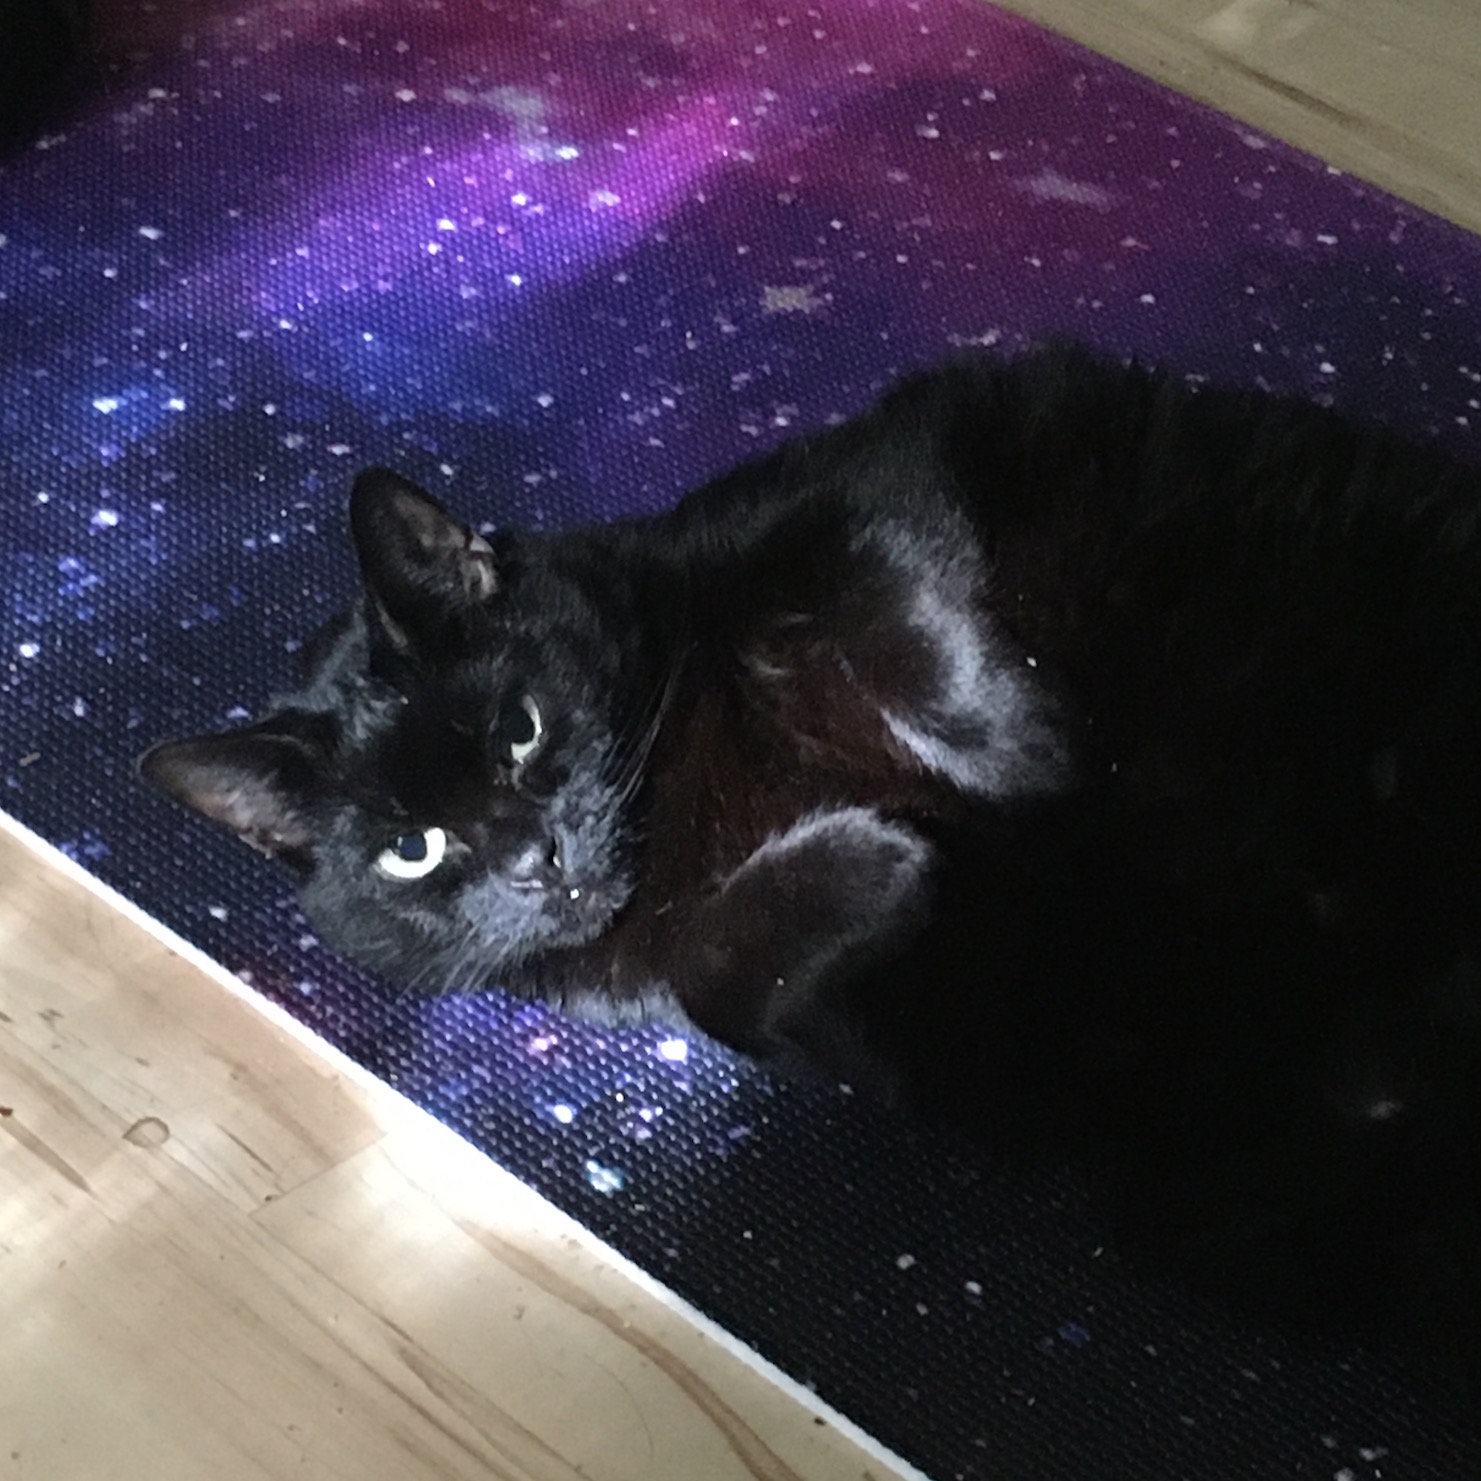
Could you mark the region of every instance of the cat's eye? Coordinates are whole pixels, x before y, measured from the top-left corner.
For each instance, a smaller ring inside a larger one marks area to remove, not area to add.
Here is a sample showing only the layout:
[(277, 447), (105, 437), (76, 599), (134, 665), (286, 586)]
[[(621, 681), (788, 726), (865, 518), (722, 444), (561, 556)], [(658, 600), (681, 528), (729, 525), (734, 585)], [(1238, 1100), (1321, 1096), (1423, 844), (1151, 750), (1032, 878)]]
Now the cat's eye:
[(385, 874), (395, 879), (413, 880), (422, 878), (433, 872), (442, 862), (447, 848), (447, 837), (444, 829), (432, 827), (422, 830), (398, 835), (377, 858), (377, 867)]
[(513, 765), (521, 765), (535, 752), (543, 739), (544, 728), (539, 709), (532, 697), (526, 694), (507, 699), (502, 706), (493, 728), (493, 739), (496, 747), (506, 754)]

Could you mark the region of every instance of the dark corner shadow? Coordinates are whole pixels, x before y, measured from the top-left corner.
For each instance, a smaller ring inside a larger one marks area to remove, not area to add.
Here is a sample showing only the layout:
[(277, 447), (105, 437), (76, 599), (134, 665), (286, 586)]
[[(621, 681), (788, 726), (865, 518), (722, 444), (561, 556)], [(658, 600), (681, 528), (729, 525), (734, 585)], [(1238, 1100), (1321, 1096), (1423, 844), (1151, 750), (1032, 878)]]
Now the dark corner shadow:
[(68, 116), (81, 98), (96, 90), (102, 76), (90, 50), (92, 0), (6, 0), (0, 7), (0, 151), (22, 146), (53, 123)]
[(203, 29), (219, 14), (239, 9), (241, 0), (161, 0), (147, 8), (133, 0), (0, 0), (0, 159), (50, 132), (65, 128), (87, 105), (114, 92), (121, 76), (166, 50), (173, 50), (187, 34)]

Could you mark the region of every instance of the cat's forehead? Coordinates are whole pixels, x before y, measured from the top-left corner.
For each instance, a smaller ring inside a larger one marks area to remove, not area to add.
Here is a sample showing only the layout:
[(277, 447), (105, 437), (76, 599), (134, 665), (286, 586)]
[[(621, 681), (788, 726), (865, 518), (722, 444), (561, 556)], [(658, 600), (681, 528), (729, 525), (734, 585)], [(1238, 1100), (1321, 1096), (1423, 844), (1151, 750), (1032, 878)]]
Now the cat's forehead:
[(483, 731), (494, 721), (511, 697), (516, 699), (529, 687), (532, 664), (510, 648), (475, 656), (428, 677), (398, 715), (400, 733), (411, 738), (450, 732), (456, 735)]
[(407, 707), (376, 749), (373, 761), (375, 786), (385, 789), (399, 810), (415, 817), (430, 817), (452, 822), (463, 816), (476, 816), (484, 809), (494, 777), (489, 764), (485, 726), (477, 716), (462, 718), (451, 712), (436, 715)]
[(330, 790), (356, 814), (384, 823), (409, 817), (451, 820), (456, 814), (477, 812), (491, 779), (486, 738), (497, 701), (475, 686), (459, 690), (436, 683), (403, 687), (366, 686), (355, 702), (329, 713), (336, 722), (338, 740), (330, 759)]

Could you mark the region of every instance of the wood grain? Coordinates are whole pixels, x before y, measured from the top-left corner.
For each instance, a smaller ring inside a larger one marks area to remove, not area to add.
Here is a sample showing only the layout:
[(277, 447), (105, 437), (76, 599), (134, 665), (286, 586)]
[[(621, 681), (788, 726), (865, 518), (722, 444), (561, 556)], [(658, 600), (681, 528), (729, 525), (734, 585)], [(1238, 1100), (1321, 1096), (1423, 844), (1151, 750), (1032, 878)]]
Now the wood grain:
[(0, 1379), (0, 1476), (7, 1481), (234, 1481), (238, 1478), (587, 1481), (864, 1481), (908, 1474), (854, 1439), (621, 1263), (569, 1219), (412, 1107), (172, 951), (20, 835), (0, 829), (0, 1322), (7, 1339)]
[(1316, 155), (1333, 165), (1472, 230), (1481, 231), (1481, 7), (1463, 0), (994, 0), (997, 4)]

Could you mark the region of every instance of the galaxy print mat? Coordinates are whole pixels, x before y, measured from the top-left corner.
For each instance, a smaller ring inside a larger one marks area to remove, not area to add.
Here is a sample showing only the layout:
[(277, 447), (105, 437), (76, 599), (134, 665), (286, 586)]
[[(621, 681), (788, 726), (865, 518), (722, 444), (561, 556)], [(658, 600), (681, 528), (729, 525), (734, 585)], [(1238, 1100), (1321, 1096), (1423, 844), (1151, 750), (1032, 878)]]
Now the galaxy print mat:
[(780, 1087), (682, 1032), (602, 1033), (496, 996), (433, 1002), (391, 998), (321, 949), (294, 908), (286, 877), (136, 785), (131, 760), (149, 740), (243, 720), (293, 676), (297, 646), (352, 589), (343, 501), (355, 468), (390, 463), (488, 521), (558, 524), (656, 508), (740, 458), (862, 407), (891, 377), (964, 346), (1017, 347), (1053, 331), (1213, 378), (1314, 395), (1481, 456), (1481, 242), (973, 0), (547, 0), (538, 4), (436, 0), (116, 0), (99, 8), (99, 84), (0, 164), (0, 533), (6, 596), (0, 758), (4, 808), (432, 1112), (933, 1477), (1463, 1478), (1481, 1474), (1481, 1455), (1424, 1375), (1341, 1349), (1311, 1350), (1127, 1277), (1068, 1181), (1008, 1173), (830, 1092)]

